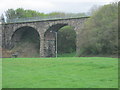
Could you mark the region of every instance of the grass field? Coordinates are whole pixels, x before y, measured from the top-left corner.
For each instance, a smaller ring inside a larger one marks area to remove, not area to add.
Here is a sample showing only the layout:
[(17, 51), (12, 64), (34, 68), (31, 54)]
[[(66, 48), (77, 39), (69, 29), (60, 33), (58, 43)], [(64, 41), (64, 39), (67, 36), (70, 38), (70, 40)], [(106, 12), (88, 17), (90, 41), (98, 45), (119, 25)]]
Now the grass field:
[(118, 60), (117, 58), (113, 58), (95, 57), (79, 57), (81, 58), (75, 57), (71, 57), (67, 58), (66, 57), (62, 58), (12, 58), (4, 58), (3, 61), (3, 88), (117, 88), (118, 86)]

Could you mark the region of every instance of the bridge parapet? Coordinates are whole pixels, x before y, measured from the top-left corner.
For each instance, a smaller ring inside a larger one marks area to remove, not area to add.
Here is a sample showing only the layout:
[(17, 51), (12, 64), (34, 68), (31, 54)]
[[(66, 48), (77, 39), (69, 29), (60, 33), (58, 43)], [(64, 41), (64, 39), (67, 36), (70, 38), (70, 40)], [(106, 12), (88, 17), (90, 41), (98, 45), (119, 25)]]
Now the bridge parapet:
[[(80, 16), (79, 15), (73, 16), (73, 15), (60, 16), (60, 15), (56, 15), (56, 16), (39, 16), (39, 17), (28, 17), (28, 18), (15, 18), (15, 19), (7, 19), (7, 22), (6, 23), (33, 22), (33, 21), (44, 21), (44, 20), (58, 20), (58, 19), (84, 18)], [(84, 17), (85, 18), (85, 17)]]

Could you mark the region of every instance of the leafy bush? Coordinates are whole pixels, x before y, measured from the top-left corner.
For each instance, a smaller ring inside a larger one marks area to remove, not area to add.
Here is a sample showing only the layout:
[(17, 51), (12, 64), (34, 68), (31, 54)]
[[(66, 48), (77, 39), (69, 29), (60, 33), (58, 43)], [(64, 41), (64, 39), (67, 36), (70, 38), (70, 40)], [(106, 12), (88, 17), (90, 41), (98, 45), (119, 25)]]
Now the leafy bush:
[(72, 27), (68, 26), (64, 26), (66, 27), (61, 28), (58, 33), (58, 53), (70, 53), (75, 52), (76, 48), (76, 34)]
[(113, 54), (117, 54), (118, 52), (118, 7), (117, 3), (113, 3), (111, 4), (105, 5), (101, 7), (93, 13), (93, 14), (85, 23), (85, 25), (79, 37), (80, 39), (81, 37), (81, 41), (79, 43), (81, 49), (79, 53), (79, 55), (83, 55), (92, 54), (94, 55), (99, 54), (109, 54), (109, 55)]

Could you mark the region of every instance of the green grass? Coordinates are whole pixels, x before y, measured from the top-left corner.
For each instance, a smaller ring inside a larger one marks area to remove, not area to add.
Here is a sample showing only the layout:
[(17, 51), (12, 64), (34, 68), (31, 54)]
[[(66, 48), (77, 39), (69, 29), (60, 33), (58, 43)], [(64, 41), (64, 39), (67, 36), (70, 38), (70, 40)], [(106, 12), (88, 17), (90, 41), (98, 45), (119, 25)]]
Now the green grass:
[(12, 58), (14, 59), (10, 58), (3, 59), (3, 88), (117, 88), (118, 86), (118, 60), (117, 58), (113, 58), (95, 57), (79, 57), (81, 58), (76, 57), (72, 57), (68, 58), (64, 57), (65, 58)]
[(59, 54), (58, 52), (58, 57), (75, 57), (76, 56), (76, 52), (72, 52), (74, 53), (69, 53)]

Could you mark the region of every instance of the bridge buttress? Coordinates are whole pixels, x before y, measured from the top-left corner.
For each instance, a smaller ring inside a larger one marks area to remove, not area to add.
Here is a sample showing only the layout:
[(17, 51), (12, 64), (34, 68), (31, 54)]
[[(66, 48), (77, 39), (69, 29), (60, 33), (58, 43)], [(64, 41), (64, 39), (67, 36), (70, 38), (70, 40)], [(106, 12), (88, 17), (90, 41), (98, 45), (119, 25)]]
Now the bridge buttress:
[(44, 34), (41, 34), (40, 37), (40, 57), (45, 57), (45, 45), (44, 38)]

